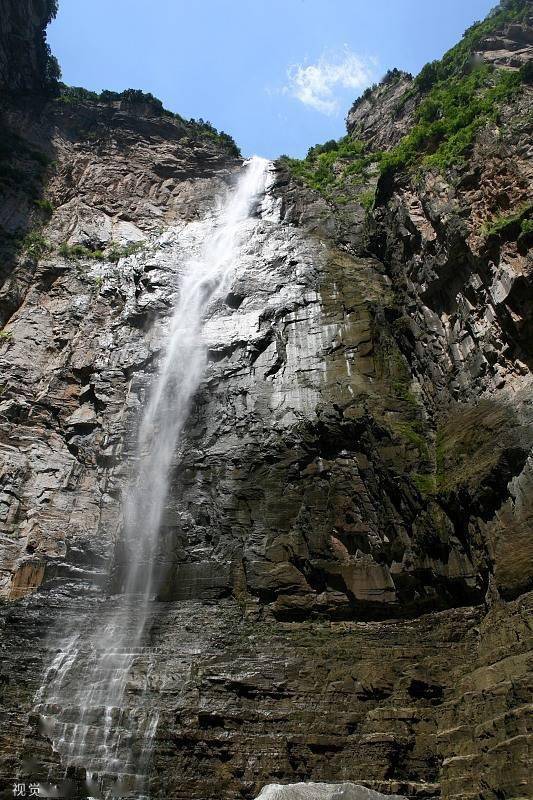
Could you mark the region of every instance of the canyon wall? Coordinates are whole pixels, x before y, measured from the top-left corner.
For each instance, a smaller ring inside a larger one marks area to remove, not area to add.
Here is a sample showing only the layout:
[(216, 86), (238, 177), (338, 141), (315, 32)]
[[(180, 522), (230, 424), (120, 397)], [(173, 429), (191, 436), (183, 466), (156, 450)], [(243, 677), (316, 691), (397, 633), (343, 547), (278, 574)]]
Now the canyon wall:
[(3, 0), (0, 4), (0, 92), (27, 93), (41, 93), (47, 89), (49, 80), (54, 74), (54, 70), (57, 63), (52, 59), (46, 42), (45, 29), (56, 12), (57, 4), (54, 0)]
[[(371, 159), (355, 177), (340, 152), (327, 192), (283, 159), (273, 165), (269, 193), (257, 209), (228, 294), (211, 308), (204, 331), (210, 360), (173, 467), (158, 556), (165, 573), (148, 640), (131, 676), (131, 694), (145, 686), (143, 702), (160, 710), (151, 774), (152, 796), (188, 800), (252, 799), (268, 783), (353, 781), (378, 791), (420, 798), (526, 798), (529, 778), (527, 712), (531, 698), (532, 340), (531, 227), (531, 84), (525, 79), (475, 131), (468, 157), (452, 165), (380, 170)], [(36, 70), (10, 61), (12, 95), (5, 101), (1, 122), (7, 144), (0, 153), (2, 246), (0, 271), (1, 459), (0, 617), (2, 626), (0, 772), (9, 798), (14, 776), (60, 779), (64, 770), (34, 707), (36, 694), (67, 629), (103, 626), (121, 570), (121, 490), (133, 469), (137, 422), (165, 344), (171, 308), (193, 231), (234, 183), (243, 163), (231, 145), (208, 129), (161, 112), (149, 102), (28, 93)], [(348, 135), (368, 152), (392, 153), (417, 124), (417, 110), (429, 89), (397, 71), (355, 104), (348, 116)], [(476, 43), (473, 59), (517, 74), (531, 61), (533, 34), (527, 3), (517, 3), (527, 15), (505, 21)], [(23, 17), (29, 38), (42, 36), (43, 8), (34, 0)], [(18, 4), (4, 3), (2, 38), (20, 24)]]

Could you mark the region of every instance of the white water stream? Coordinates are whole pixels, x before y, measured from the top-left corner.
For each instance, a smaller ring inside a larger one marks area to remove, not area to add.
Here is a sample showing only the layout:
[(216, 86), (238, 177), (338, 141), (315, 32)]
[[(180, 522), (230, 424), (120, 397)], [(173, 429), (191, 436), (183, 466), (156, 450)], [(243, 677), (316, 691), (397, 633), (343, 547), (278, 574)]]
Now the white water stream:
[[(48, 670), (36, 698), (36, 705), (63, 766), (85, 767), (89, 779), (89, 790), (92, 796), (129, 795), (139, 798), (146, 796), (145, 778), (158, 721), (157, 711), (141, 699), (151, 683), (151, 653), (142, 644), (149, 625), (151, 610), (162, 576), (157, 560), (158, 538), (168, 491), (169, 473), (189, 411), (191, 401), (200, 384), (207, 358), (202, 332), (204, 318), (210, 303), (227, 293), (241, 238), (258, 198), (265, 192), (270, 162), (254, 157), (246, 165), (236, 187), (210, 221), (199, 258), (190, 258), (183, 272), (179, 293), (171, 321), (165, 353), (140, 425), (134, 478), (124, 493), (124, 545), (126, 556), (121, 594), (103, 616), (99, 630), (88, 630), (95, 622), (87, 620), (87, 629), (75, 633), (63, 643)], [(104, 775), (117, 777), (113, 791), (103, 789), (99, 778)]]

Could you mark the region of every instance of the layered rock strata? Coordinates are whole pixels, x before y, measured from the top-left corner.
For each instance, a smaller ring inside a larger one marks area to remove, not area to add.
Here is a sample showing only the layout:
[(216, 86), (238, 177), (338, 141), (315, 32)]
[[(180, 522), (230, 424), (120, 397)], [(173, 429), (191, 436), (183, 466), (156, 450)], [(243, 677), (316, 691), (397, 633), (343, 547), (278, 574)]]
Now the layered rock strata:
[[(527, 235), (484, 236), (482, 223), (525, 202), (531, 185), (530, 86), (503, 108), (500, 122), (479, 131), (467, 166), (444, 174), (366, 176), (377, 197), (369, 216), (356, 192), (338, 205), (297, 181), (282, 163), (273, 168), (271, 189), (256, 214), (240, 253), (229, 293), (210, 310), (204, 331), (210, 360), (173, 467), (159, 555), (166, 574), (147, 640), (132, 670), (128, 693), (159, 710), (151, 778), (153, 797), (199, 800), (255, 798), (266, 784), (313, 782), (360, 784), (375, 792), (422, 798), (523, 798), (529, 794), (528, 729), (531, 587), (531, 260)], [(34, 707), (36, 694), (67, 629), (104, 625), (121, 569), (121, 489), (132, 471), (138, 418), (160, 358), (181, 268), (195, 246), (202, 223), (234, 181), (242, 163), (219, 141), (143, 107), (20, 97), (5, 107), (3, 123), (15, 144), (15, 163), (26, 181), (3, 184), (0, 221), (7, 236), (0, 293), (2, 380), (0, 405), (3, 634), (1, 775), (9, 798), (14, 775), (59, 780), (65, 771)], [(401, 123), (376, 125), (411, 88), (411, 78), (400, 73), (349, 113), (349, 132), (380, 149), (393, 148), (413, 123), (416, 98), (407, 98)], [(502, 50), (528, 57), (528, 26), (500, 30), (480, 53), (516, 69)], [(37, 228), (39, 237), (12, 248), (13, 233)]]

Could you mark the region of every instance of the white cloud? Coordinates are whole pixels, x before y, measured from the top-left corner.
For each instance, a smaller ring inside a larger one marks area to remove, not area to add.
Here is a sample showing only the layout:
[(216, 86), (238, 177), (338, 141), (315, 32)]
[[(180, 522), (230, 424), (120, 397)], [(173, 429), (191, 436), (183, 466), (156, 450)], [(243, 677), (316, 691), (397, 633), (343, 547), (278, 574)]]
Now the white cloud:
[(372, 67), (376, 64), (373, 59), (365, 59), (352, 52), (348, 48), (344, 48), (337, 56), (323, 54), (317, 63), (308, 65), (300, 64), (291, 65), (287, 70), (288, 84), (282, 91), (295, 97), (304, 104), (327, 115), (335, 114), (339, 109), (339, 101), (334, 92), (340, 88), (345, 89), (361, 90), (372, 82), (373, 74)]

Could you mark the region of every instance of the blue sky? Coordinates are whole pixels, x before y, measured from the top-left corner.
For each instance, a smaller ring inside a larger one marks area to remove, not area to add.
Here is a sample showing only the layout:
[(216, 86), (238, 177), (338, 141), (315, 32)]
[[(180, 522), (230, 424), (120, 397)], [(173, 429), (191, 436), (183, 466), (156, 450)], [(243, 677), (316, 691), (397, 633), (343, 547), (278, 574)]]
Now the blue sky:
[(167, 108), (186, 117), (203, 117), (234, 136), (244, 155), (258, 154), (267, 157), (304, 155), (310, 145), (344, 135), (344, 119), (351, 103), (365, 88), (394, 66), (416, 73), (428, 61), (438, 57), (458, 40), (467, 26), (484, 17), (497, 0), (254, 0), (60, 0), (58, 17), (49, 27), (48, 40), (62, 67), (64, 82), (94, 90), (139, 88), (157, 95)]

